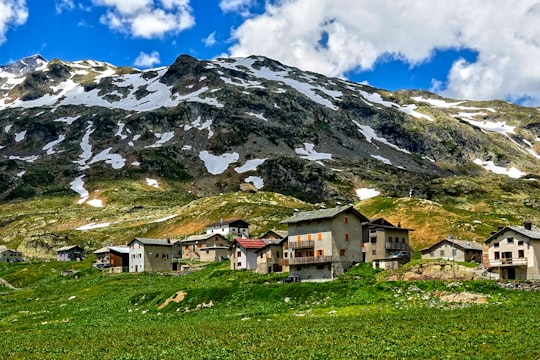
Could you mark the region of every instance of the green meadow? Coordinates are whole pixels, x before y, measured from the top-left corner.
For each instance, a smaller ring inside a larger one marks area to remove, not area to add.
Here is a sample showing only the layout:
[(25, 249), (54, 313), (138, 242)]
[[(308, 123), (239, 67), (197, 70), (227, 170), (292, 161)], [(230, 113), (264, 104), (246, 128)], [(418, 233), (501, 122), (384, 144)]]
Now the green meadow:
[[(538, 359), (540, 355), (540, 293), (533, 291), (504, 290), (492, 281), (441, 282), (437, 281), (391, 282), (384, 280), (384, 275), (365, 264), (354, 267), (333, 282), (284, 284), (285, 274), (259, 275), (246, 271), (230, 271), (228, 262), (209, 265), (193, 272), (177, 276), (166, 274), (110, 274), (92, 268), (90, 259), (79, 263), (41, 262), (0, 265), (0, 277), (18, 289), (0, 288), (0, 359), (353, 359)], [(462, 303), (442, 301), (443, 294), (473, 294), (483, 301)], [(171, 297), (179, 301), (162, 306)]]

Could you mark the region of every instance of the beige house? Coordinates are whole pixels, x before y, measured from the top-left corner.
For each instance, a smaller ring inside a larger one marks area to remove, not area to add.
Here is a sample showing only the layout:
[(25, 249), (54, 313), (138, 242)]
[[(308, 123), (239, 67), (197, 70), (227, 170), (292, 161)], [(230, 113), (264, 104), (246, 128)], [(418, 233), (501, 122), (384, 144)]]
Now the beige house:
[(484, 247), (483, 260), (484, 266), (498, 273), (501, 279), (540, 279), (540, 229), (533, 227), (530, 222), (526, 222), (523, 226), (507, 226), (494, 233), (484, 241)]
[(230, 246), (231, 253), (230, 257), (232, 270), (256, 270), (258, 265), (257, 260), (258, 255), (256, 251), (266, 246), (266, 242), (261, 239), (257, 239), (235, 238)]
[(481, 262), (482, 258), (482, 245), (476, 242), (472, 241), (459, 240), (448, 237), (449, 238), (443, 239), (427, 248), (421, 249), (422, 259), (438, 259), (451, 260), (463, 262)]
[(218, 234), (228, 238), (235, 237), (240, 237), (249, 238), (249, 224), (243, 220), (237, 219), (232, 220), (228, 220), (212, 223), (206, 226), (206, 234)]
[[(391, 259), (397, 256), (405, 262), (409, 260), (412, 252), (409, 246), (409, 232), (411, 229), (401, 227), (400, 223), (396, 226), (382, 218), (369, 219), (368, 226), (369, 234), (362, 243), (362, 249), (365, 262), (375, 262), (378, 260)], [(402, 255), (402, 251), (406, 253), (406, 256)]]
[(276, 239), (272, 240), (266, 239), (261, 239), (267, 244), (260, 249), (254, 250), (257, 255), (257, 266), (256, 273), (266, 274), (274, 272), (283, 272), (283, 267), (282, 262), (284, 254), (284, 245), (288, 239), (285, 238), (281, 239)]
[(173, 244), (169, 241), (171, 240), (163, 239), (136, 238), (128, 244), (129, 250), (129, 272), (144, 272), (167, 271), (172, 270), (172, 266)]
[(283, 264), (289, 266), (289, 273), (293, 276), (298, 276), (302, 279), (332, 279), (342, 273), (353, 264), (364, 261), (362, 249), (363, 240), (367, 235), (367, 228), (362, 224), (370, 221), (352, 206), (347, 206), (303, 212), (297, 212), (291, 217), (281, 222), (288, 225), (288, 257), (283, 259)]
[(96, 260), (93, 266), (100, 268), (109, 268), (111, 273), (118, 273), (125, 272), (129, 271), (129, 247), (126, 245), (121, 245), (119, 246), (107, 246), (94, 251), (94, 253), (96, 256)]
[(10, 262), (20, 262), (23, 260), (22, 253), (18, 251), (9, 249), (7, 247), (2, 245), (1, 247), (0, 245), (0, 263), (3, 262), (9, 263)]
[(262, 239), (274, 240), (283, 239), (287, 237), (288, 236), (288, 232), (284, 230), (270, 229), (262, 235), (259, 237)]
[(227, 239), (220, 234), (203, 234), (199, 235), (194, 235), (187, 237), (187, 238), (176, 243), (181, 249), (181, 253), (180, 255), (182, 259), (188, 259), (193, 261), (214, 262), (222, 261), (228, 259), (229, 255), (229, 243)]

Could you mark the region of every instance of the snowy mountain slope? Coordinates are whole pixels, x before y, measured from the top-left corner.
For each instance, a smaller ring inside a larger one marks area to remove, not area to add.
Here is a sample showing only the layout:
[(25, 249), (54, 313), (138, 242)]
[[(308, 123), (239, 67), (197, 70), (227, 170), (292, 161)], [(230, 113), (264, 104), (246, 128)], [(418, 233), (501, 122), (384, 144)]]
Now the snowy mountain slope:
[(184, 182), (203, 195), (235, 189), (247, 182), (255, 188), (289, 194), (314, 202), (329, 198), (350, 199), (357, 196), (357, 188), (364, 186), (404, 195), (414, 189), (422, 195), (422, 182), (451, 175), (496, 173), (517, 178), (540, 177), (540, 115), (537, 109), (523, 108), (503, 102), (476, 103), (446, 99), (424, 92), (388, 92), (363, 85), (302, 71), (263, 57), (201, 61), (182, 55), (171, 66), (142, 71), (95, 61), (64, 62), (57, 60), (49, 62), (36, 56), (34, 68), (3, 67), (0, 77), (0, 199), (32, 196), (51, 188), (69, 189), (85, 203), (95, 183), (101, 180), (129, 177)]

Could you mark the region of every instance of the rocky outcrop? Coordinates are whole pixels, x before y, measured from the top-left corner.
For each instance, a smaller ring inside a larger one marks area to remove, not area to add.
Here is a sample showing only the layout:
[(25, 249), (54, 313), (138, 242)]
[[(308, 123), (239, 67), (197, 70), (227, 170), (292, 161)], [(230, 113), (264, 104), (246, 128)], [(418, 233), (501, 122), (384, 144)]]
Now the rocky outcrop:
[(479, 269), (466, 267), (461, 265), (450, 262), (424, 262), (412, 266), (404, 270), (402, 269), (388, 276), (387, 280), (391, 281), (396, 280), (412, 281), (417, 280), (465, 280), (480, 279), (484, 277)]

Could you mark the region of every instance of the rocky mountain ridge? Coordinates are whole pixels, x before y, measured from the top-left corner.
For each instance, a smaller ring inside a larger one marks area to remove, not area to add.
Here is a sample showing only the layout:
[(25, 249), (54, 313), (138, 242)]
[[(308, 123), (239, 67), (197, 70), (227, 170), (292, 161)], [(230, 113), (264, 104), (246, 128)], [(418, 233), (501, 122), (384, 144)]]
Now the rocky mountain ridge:
[(501, 102), (477, 103), (445, 99), (425, 92), (389, 92), (339, 79), (334, 79), (288, 67), (265, 57), (201, 61), (182, 54), (171, 66), (142, 71), (93, 61), (67, 62), (56, 60), (21, 77), (0, 77), (0, 174), (2, 182), (0, 198), (7, 199), (34, 196), (53, 185), (70, 188), (84, 198), (88, 193), (85, 183), (104, 178), (144, 177), (193, 182), (197, 178), (201, 194), (236, 190), (245, 181), (258, 189), (281, 192), (315, 202), (327, 199), (355, 199), (355, 189), (365, 186), (406, 195), (420, 182), (452, 175), (483, 173), (487, 170), (518, 178), (538, 176), (540, 167), (540, 123), (538, 110)]

